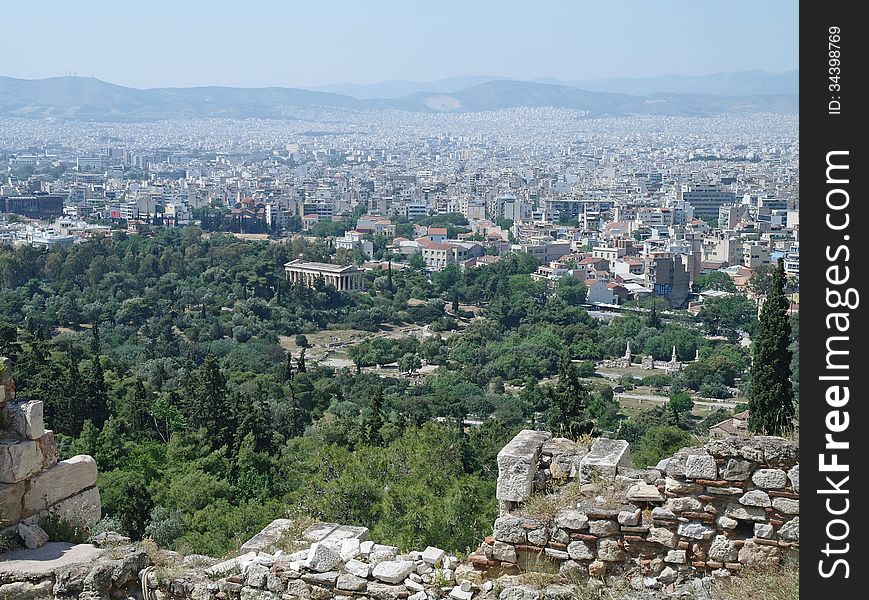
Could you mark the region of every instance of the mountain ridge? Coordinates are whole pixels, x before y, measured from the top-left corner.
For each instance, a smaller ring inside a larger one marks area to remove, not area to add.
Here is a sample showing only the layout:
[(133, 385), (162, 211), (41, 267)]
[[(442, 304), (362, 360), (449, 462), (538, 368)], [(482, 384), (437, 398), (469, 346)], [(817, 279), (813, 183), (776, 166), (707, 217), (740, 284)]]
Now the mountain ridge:
[(87, 77), (60, 77), (31, 80), (0, 76), (0, 116), (67, 119), (93, 121), (155, 121), (173, 118), (199, 117), (250, 118), (292, 118), (293, 108), (320, 108), (364, 111), (390, 109), (418, 112), (478, 112), (525, 107), (533, 108), (550, 107), (580, 110), (591, 116), (648, 114), (659, 115), (705, 116), (733, 112), (767, 112), (794, 113), (799, 109), (797, 96), (779, 94), (731, 96), (702, 94), (658, 93), (640, 96), (621, 93), (585, 90), (557, 84), (501, 79), (487, 81), (455, 92), (422, 91), (399, 98), (380, 98), (360, 99), (340, 94), (285, 87), (243, 88), (216, 86), (181, 88), (130, 88)]

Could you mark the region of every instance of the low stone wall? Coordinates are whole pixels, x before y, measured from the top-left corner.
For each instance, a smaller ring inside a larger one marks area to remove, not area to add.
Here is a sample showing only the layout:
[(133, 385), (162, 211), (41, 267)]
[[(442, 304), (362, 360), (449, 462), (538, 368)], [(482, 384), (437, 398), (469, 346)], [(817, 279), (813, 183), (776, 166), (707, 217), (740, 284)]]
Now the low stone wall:
[(49, 514), (81, 527), (90, 527), (99, 521), (101, 512), (100, 496), (96, 486), (97, 468), (93, 457), (81, 455), (59, 462), (57, 447), (52, 430), (45, 430), (43, 418), (43, 402), (36, 400), (17, 399), (11, 364), (6, 358), (0, 358), (0, 454), (0, 534), (9, 534), (21, 523), (32, 525)]
[[(468, 560), (479, 570), (489, 574), (528, 571), (546, 571), (581, 576), (630, 571), (642, 573), (647, 587), (658, 587), (699, 572), (722, 569), (735, 573), (747, 565), (774, 564), (796, 559), (799, 546), (799, 481), (798, 446), (778, 437), (735, 438), (709, 441), (704, 447), (686, 448), (651, 469), (630, 469), (628, 445), (625, 441), (597, 438), (589, 451), (568, 440), (554, 439), (545, 432), (522, 431), (508, 446), (510, 461), (499, 459), (498, 497), (503, 509), (492, 534)], [(535, 482), (538, 490), (555, 491), (529, 508), (533, 486), (522, 487), (525, 495), (503, 495), (527, 480)], [(517, 465), (528, 465), (528, 472), (522, 473)]]

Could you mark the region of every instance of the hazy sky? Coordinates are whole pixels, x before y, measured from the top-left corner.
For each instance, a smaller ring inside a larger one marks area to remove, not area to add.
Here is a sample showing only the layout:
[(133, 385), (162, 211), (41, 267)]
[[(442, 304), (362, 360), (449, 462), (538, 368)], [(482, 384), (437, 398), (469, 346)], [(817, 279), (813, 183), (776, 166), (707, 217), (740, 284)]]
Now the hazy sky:
[(0, 74), (31, 79), (75, 73), (133, 87), (216, 85), (251, 86), (310, 86), (329, 83), (372, 83), (390, 79), (433, 80), (458, 75), (495, 75), (526, 79), (544, 76), (569, 80), (666, 74), (699, 74), (754, 69), (781, 72), (798, 67), (798, 0), (537, 0), (533, 1), (433, 0), (318, 0), (303, 2), (288, 0), (143, 0), (42, 0), (4, 3), (0, 39)]

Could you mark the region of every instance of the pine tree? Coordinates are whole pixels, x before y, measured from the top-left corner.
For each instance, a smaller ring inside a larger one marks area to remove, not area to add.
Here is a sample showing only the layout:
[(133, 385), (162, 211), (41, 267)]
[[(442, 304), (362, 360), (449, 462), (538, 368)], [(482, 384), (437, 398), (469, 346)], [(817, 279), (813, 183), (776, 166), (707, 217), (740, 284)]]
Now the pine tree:
[(287, 352), (287, 356), (285, 364), (283, 376), (284, 382), (288, 383), (292, 382), (293, 375), (292, 354), (291, 352)]
[(789, 303), (784, 293), (785, 279), (783, 261), (780, 257), (773, 275), (771, 289), (763, 305), (754, 338), (751, 372), (751, 391), (749, 397), (749, 429), (754, 433), (777, 435), (788, 432), (793, 429), (794, 403), (793, 391), (790, 379), (790, 366), (792, 355), (790, 348), (791, 328), (787, 312)]
[(586, 418), (586, 410), (589, 400), (588, 389), (580, 381), (576, 369), (569, 356), (564, 356), (559, 371), (559, 379), (555, 389), (549, 390), (550, 402), (548, 425), (551, 431), (560, 431), (562, 435), (576, 439), (582, 434), (590, 432), (594, 424)]
[(371, 401), (368, 415), (364, 418), (362, 426), (362, 434), (366, 443), (373, 446), (380, 446), (382, 442), (381, 430), (384, 424), (383, 413), (384, 399), (382, 387), (378, 387)]
[(297, 364), (297, 369), (299, 373), (306, 373), (305, 354), (306, 348), (302, 347), (299, 358)]
[(652, 307), (647, 320), (647, 326), (657, 329), (661, 327), (661, 320), (658, 314), (657, 309), (657, 302), (653, 301)]

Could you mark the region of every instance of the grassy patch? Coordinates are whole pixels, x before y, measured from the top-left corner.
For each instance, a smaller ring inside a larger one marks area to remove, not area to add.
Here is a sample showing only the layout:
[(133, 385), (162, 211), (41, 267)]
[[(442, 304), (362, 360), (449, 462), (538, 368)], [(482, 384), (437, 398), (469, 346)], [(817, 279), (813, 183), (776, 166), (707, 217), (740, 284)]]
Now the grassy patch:
[(799, 572), (797, 568), (767, 567), (769, 568), (746, 568), (737, 575), (715, 582), (711, 590), (711, 598), (718, 600), (731, 600), (735, 598), (764, 598), (764, 600), (794, 600), (799, 598)]

